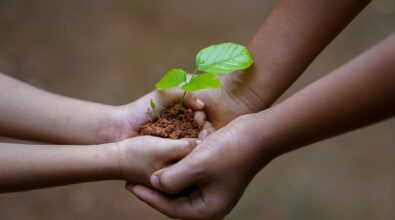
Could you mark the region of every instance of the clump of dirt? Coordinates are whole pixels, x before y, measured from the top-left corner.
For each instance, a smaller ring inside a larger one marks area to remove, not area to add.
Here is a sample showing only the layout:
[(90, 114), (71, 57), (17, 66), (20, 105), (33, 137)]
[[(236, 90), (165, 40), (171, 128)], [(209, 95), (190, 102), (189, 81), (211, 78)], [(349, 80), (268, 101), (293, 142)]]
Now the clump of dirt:
[[(175, 139), (186, 138), (197, 138), (202, 128), (199, 127), (198, 123), (194, 120), (193, 111), (189, 108), (176, 104), (164, 110), (161, 114), (161, 118), (155, 121), (144, 124), (140, 130), (140, 135), (150, 135), (165, 138)], [(179, 109), (177, 113), (178, 107)]]

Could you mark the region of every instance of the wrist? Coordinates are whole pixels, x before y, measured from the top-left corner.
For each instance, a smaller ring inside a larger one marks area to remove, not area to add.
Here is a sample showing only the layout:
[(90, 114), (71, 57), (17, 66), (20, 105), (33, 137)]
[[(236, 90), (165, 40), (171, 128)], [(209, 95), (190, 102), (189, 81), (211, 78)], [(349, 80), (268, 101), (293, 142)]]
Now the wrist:
[(105, 175), (106, 179), (122, 180), (123, 179), (121, 169), (121, 163), (120, 165), (121, 157), (120, 153), (121, 154), (119, 146), (119, 143), (116, 142), (112, 143), (98, 145), (99, 148), (102, 153), (103, 157), (102, 156), (103, 162), (103, 169), (106, 170)]
[(129, 106), (111, 106), (105, 110), (101, 112), (101, 116), (99, 117), (97, 125), (95, 132), (97, 139), (98, 143), (112, 143), (121, 141), (134, 135), (132, 134), (126, 135), (134, 130), (130, 127), (130, 121), (134, 121), (129, 118), (133, 116), (126, 111)]
[[(254, 85), (257, 82), (252, 82), (257, 74), (254, 65), (252, 67), (246, 70), (237, 72), (233, 74), (223, 76), (224, 89), (227, 94), (238, 102), (242, 104), (248, 111), (247, 113), (255, 113), (265, 109), (269, 107), (274, 101), (268, 98), (263, 96), (262, 88), (256, 89)], [(246, 112), (242, 112), (244, 113), (239, 115), (247, 114)]]
[[(62, 155), (59, 155), (59, 161), (57, 161), (59, 169), (58, 175), (65, 175), (68, 173), (73, 173), (71, 177), (72, 178), (80, 179), (76, 182), (94, 181), (109, 180), (119, 179), (119, 172), (118, 153), (116, 145), (112, 143), (110, 144), (90, 145), (70, 146), (66, 146), (66, 150), (62, 152)], [(53, 158), (54, 162), (57, 160)]]
[(126, 182), (137, 184), (143, 184), (141, 183), (147, 184), (147, 182), (142, 182), (142, 180), (149, 180), (149, 176), (145, 171), (146, 167), (152, 166), (151, 162), (150, 157), (146, 157), (142, 152), (144, 151), (143, 149), (147, 143), (146, 144), (144, 136), (139, 138), (135, 138), (129, 139), (116, 143), (118, 156), (118, 179), (128, 181)]
[(235, 123), (240, 124), (242, 129), (238, 132), (240, 137), (246, 141), (240, 144), (239, 145), (248, 156), (247, 156), (249, 163), (256, 165), (253, 169), (257, 172), (261, 169), (271, 161), (276, 158), (279, 154), (274, 144), (275, 143), (271, 135), (271, 127), (266, 116), (259, 113), (254, 113), (241, 116), (236, 120), (240, 121)]
[(289, 151), (289, 148), (292, 147), (292, 140), (288, 141), (287, 136), (288, 138), (287, 131), (282, 125), (283, 117), (277, 117), (277, 112), (276, 107), (272, 107), (262, 112), (253, 114), (254, 119), (250, 121), (251, 132), (249, 133), (255, 138), (257, 145), (257, 154), (262, 155), (266, 155), (267, 159), (272, 160), (281, 155)]
[(64, 116), (59, 120), (63, 121), (58, 125), (61, 129), (60, 135), (63, 136), (64, 142), (68, 143), (77, 144), (97, 144), (108, 143), (105, 136), (104, 131), (109, 127), (111, 122), (110, 117), (111, 113), (115, 107), (98, 103), (89, 102), (80, 100), (66, 100), (65, 108), (61, 111), (65, 112)]

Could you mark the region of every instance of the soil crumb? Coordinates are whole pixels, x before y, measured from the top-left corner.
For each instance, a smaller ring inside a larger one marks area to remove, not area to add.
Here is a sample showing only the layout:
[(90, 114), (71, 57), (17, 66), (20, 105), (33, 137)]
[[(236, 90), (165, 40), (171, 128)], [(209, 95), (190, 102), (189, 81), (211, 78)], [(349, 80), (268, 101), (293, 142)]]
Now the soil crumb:
[(194, 119), (193, 112), (190, 108), (185, 108), (184, 106), (180, 106), (177, 114), (177, 105), (173, 105), (165, 110), (161, 114), (161, 118), (155, 121), (146, 123), (142, 127), (140, 131), (140, 135), (150, 135), (165, 138), (175, 139), (186, 138), (197, 138), (201, 130), (198, 124)]

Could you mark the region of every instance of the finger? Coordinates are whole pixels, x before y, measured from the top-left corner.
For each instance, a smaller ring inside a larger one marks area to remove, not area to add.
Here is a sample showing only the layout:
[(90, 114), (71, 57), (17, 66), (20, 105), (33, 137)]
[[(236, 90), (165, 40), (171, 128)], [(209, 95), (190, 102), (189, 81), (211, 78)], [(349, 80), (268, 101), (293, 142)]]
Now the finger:
[(194, 207), (202, 207), (202, 204), (192, 204), (195, 203), (200, 203), (201, 199), (194, 199), (192, 202), (189, 197), (182, 197), (172, 198), (160, 192), (151, 189), (144, 186), (136, 185), (138, 186), (127, 186), (127, 189), (134, 194), (137, 198), (146, 203), (153, 208), (166, 215), (171, 218), (190, 219), (196, 219), (201, 218), (199, 212), (200, 211)]
[(197, 162), (193, 159), (188, 156), (187, 157), (173, 165), (158, 171), (154, 173), (151, 177), (151, 183), (154, 188), (167, 193), (176, 193), (180, 192), (193, 185), (195, 185), (201, 176), (201, 172), (199, 170)]
[(163, 194), (157, 191), (152, 190), (146, 187), (139, 185), (131, 185), (127, 184), (126, 186), (127, 190), (133, 193), (137, 198), (146, 203), (153, 208), (166, 215), (167, 215), (171, 214), (169, 209), (170, 205), (170, 199), (168, 198)]
[(196, 111), (201, 110), (203, 110), (205, 106), (204, 102), (198, 98), (193, 94), (191, 93), (187, 93), (184, 99), (184, 105), (189, 108)]
[(181, 159), (188, 155), (196, 146), (198, 142), (197, 143), (197, 139), (193, 138), (185, 138), (183, 139), (179, 139), (175, 140), (171, 139), (165, 139), (161, 140), (160, 145), (158, 148), (159, 150), (161, 155), (168, 161), (180, 160)]
[(198, 138), (199, 140), (203, 140), (213, 133), (214, 133), (216, 129), (215, 129), (209, 121), (206, 121), (202, 130), (199, 134)]
[(195, 111), (194, 114), (194, 120), (198, 123), (199, 127), (199, 128), (203, 128), (206, 122), (206, 116), (204, 112), (202, 111)]

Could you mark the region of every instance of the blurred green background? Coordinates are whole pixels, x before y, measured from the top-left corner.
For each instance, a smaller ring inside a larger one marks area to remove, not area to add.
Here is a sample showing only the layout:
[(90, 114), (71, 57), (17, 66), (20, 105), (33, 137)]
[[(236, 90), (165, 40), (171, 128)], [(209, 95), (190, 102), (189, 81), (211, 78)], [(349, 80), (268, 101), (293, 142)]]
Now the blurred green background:
[[(49, 91), (77, 98), (117, 105), (128, 103), (153, 89), (154, 82), (170, 67), (179, 66), (192, 71), (195, 53), (201, 48), (214, 43), (230, 41), (246, 44), (261, 24), (273, 5), (274, 1), (207, 0), (197, 1), (173, 0), (98, 1), (12, 0), (0, 0), (0, 71)], [(256, 177), (235, 209), (227, 218), (228, 220), (251, 219), (272, 219), (276, 220), (299, 219), (381, 219), (395, 219), (395, 119), (322, 142), (283, 156), (274, 161)], [(0, 195), (0, 220), (38, 219), (42, 220), (53, 219), (168, 219), (136, 199), (124, 189), (124, 182), (104, 182), (83, 184), (26, 192)], [(344, 63), (385, 37), (395, 30), (395, 0), (377, 0), (370, 4), (328, 48), (320, 55), (291, 89), (282, 98), (286, 97)]]

